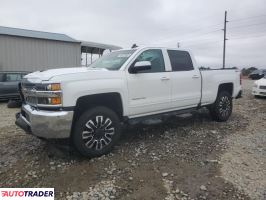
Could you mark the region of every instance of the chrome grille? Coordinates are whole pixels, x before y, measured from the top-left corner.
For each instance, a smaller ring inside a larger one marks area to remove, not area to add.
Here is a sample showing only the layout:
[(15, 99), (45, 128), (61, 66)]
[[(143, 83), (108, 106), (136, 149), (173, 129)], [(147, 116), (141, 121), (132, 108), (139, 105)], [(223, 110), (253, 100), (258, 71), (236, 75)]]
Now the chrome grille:
[(61, 106), (61, 104), (53, 105), (49, 105), (50, 103), (50, 99), (54, 97), (61, 97), (61, 90), (59, 91), (50, 91), (47, 89), (47, 85), (49, 84), (35, 83), (30, 82), (26, 79), (23, 79), (21, 83), (21, 91), (23, 99), (25, 103), (30, 105), (34, 107), (54, 107)]
[(38, 83), (34, 83), (30, 82), (26, 79), (22, 79), (24, 80), (21, 83), (21, 88), (24, 99), (26, 104), (28, 104), (36, 107), (38, 103), (38, 98), (36, 94), (36, 93), (38, 90), (42, 90), (46, 87), (42, 84)]
[(21, 84), (21, 88), (24, 99), (26, 104), (32, 105), (33, 106), (37, 106), (38, 102), (38, 100), (37, 96), (34, 95), (33, 92), (36, 91), (36, 85), (35, 83), (23, 82)]

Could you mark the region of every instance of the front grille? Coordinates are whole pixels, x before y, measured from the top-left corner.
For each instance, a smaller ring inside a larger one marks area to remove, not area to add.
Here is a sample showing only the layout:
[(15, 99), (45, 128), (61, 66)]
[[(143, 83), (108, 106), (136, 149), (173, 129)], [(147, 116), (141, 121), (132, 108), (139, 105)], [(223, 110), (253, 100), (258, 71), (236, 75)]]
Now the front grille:
[(44, 87), (45, 86), (39, 83), (34, 83), (27, 81), (29, 80), (23, 79), (23, 81), (21, 83), (21, 88), (24, 99), (26, 104), (28, 104), (32, 106), (36, 107), (38, 103), (38, 98), (34, 95), (33, 91), (42, 90), (43, 90)]
[(36, 106), (38, 103), (38, 98), (36, 97), (31, 96), (27, 96), (26, 98), (25, 96), (25, 102), (31, 105)]
[(36, 106), (38, 104), (42, 104), (44, 105), (49, 104), (48, 99), (49, 98), (41, 97), (29, 96), (25, 98), (26, 102), (27, 103), (33, 106)]
[(24, 79), (23, 80), (21, 83), (21, 90), (23, 98), (25, 103), (30, 105), (33, 107), (37, 108), (51, 106), (61, 106), (61, 104), (51, 105), (51, 98), (58, 97), (62, 98), (61, 97), (61, 91), (51, 91), (47, 89), (47, 85), (49, 84), (34, 83), (27, 81), (29, 80)]
[(259, 89), (266, 89), (266, 86), (260, 86)]
[(32, 83), (28, 82), (23, 82), (22, 85), (23, 88), (30, 89), (35, 89), (41, 91), (47, 91), (47, 89), (45, 85), (41, 84)]

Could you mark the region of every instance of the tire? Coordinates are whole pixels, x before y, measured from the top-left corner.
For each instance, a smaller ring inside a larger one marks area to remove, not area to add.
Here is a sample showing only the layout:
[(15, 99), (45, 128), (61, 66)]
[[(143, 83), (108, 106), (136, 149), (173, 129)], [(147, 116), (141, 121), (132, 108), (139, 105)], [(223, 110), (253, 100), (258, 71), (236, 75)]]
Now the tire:
[(232, 97), (231, 96), (228, 92), (224, 91), (220, 91), (218, 95), (214, 104), (211, 105), (209, 111), (210, 109), (210, 114), (213, 120), (220, 122), (223, 122), (228, 120), (231, 115), (233, 107), (232, 101)]
[(18, 100), (9, 100), (7, 104), (7, 107), (10, 108), (20, 108), (22, 104), (22, 102)]
[(72, 137), (74, 146), (83, 156), (90, 157), (98, 157), (105, 154), (109, 153), (112, 149), (119, 139), (121, 134), (121, 126), (119, 118), (115, 112), (108, 108), (100, 106), (88, 110), (84, 112), (76, 122)]

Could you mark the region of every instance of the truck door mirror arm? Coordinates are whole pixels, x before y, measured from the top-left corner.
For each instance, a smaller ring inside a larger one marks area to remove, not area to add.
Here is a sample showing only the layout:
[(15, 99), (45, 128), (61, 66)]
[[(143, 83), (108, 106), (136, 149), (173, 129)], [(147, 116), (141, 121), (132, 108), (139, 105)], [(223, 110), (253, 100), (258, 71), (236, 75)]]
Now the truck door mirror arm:
[(151, 62), (149, 61), (139, 61), (137, 62), (129, 68), (129, 72), (132, 73), (138, 73), (139, 71), (150, 70), (151, 68)]

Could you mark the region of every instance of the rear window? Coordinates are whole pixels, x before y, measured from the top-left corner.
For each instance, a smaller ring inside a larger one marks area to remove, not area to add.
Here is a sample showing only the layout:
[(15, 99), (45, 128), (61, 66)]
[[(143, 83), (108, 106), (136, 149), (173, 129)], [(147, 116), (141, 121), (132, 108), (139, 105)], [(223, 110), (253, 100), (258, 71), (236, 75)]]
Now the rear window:
[(194, 69), (193, 66), (193, 64), (189, 53), (185, 51), (173, 50), (167, 50), (170, 60), (173, 72), (174, 71), (189, 71)]

